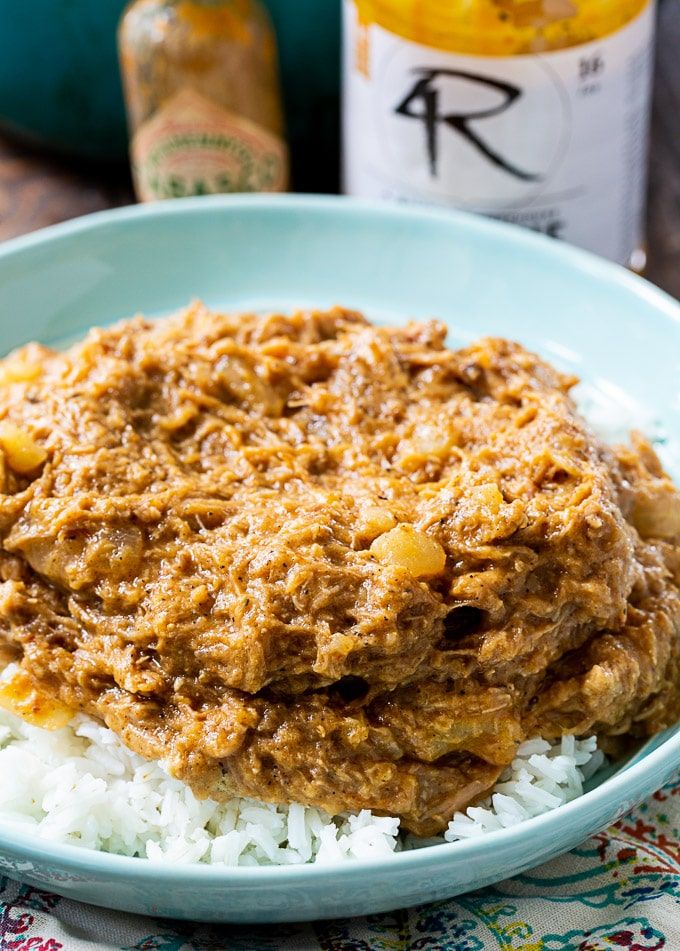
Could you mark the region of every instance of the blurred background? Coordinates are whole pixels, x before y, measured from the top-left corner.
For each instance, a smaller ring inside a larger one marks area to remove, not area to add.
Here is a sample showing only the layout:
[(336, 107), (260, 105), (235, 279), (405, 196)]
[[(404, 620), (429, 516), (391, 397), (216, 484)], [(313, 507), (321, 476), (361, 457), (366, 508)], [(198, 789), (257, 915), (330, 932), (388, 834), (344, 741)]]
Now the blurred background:
[[(0, 14), (0, 240), (85, 213), (134, 201), (128, 158), (128, 136), (115, 33), (125, 6), (124, 0), (2, 0)], [(339, 191), (341, 14), (339, 0), (263, 0), (271, 15), (278, 45), (287, 134), (292, 166), (291, 188), (296, 191), (333, 192)], [(680, 298), (680, 0), (660, 0), (655, 61), (648, 217), (648, 277)]]
[[(112, 163), (127, 163), (128, 142), (125, 111), (116, 44), (117, 27), (128, 0), (4, 0), (0, 7), (0, 119), (3, 128), (24, 141), (67, 155)], [(340, 7), (338, 0), (264, 0), (276, 27), (289, 135), (298, 167), (296, 176), (305, 190), (316, 191), (337, 187), (339, 85)], [(314, 142), (319, 142), (323, 153), (317, 154)], [(309, 156), (307, 146), (311, 144), (315, 154)]]

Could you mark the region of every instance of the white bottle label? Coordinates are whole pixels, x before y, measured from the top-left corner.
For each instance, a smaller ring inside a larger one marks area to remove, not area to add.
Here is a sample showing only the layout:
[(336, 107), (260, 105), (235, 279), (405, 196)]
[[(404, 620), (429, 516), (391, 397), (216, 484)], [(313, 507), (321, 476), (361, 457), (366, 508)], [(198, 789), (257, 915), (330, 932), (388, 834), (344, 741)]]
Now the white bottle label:
[(350, 195), (455, 206), (515, 222), (571, 242), (626, 265), (642, 243), (654, 21), (653, 2), (624, 28), (597, 41), (560, 51), (503, 57), (459, 55), (410, 42), (376, 25), (360, 26), (354, 0), (344, 0), (345, 29), (344, 66), (344, 187)]

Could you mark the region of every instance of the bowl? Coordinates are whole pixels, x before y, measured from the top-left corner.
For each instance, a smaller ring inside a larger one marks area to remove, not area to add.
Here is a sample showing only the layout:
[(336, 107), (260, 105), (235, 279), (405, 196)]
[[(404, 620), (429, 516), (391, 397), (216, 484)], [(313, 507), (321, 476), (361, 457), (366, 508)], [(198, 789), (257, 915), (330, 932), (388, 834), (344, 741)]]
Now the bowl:
[[(362, 309), (376, 320), (439, 317), (448, 323), (453, 340), (495, 334), (513, 337), (587, 380), (591, 388), (634, 416), (639, 412), (652, 420), (661, 438), (680, 434), (680, 306), (643, 280), (585, 253), (510, 226), (459, 213), (358, 202), (349, 199), (280, 196), (218, 197), (162, 203), (96, 214), (7, 243), (0, 248), (0, 349), (4, 352), (33, 338), (56, 344), (81, 334), (90, 326), (141, 312), (160, 315), (201, 296), (210, 306), (236, 310), (326, 306), (338, 303)], [(680, 764), (680, 726), (648, 740), (626, 763), (615, 764), (607, 778), (580, 798), (548, 814), (477, 839), (395, 854), (387, 861), (352, 861), (343, 865), (228, 869), (215, 866), (166, 866), (47, 842), (0, 824), (0, 870), (11, 877), (85, 902), (154, 916), (228, 922), (277, 922), (375, 913), (444, 898), (499, 881), (559, 855), (615, 821), (669, 780)], [(680, 472), (670, 441), (665, 453), (677, 479)]]

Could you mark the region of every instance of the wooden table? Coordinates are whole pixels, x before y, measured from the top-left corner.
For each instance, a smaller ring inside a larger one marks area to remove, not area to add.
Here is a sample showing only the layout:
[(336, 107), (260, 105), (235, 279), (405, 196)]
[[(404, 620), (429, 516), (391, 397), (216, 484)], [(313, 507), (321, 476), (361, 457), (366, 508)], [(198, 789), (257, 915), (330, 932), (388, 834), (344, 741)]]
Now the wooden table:
[[(116, 166), (103, 168), (92, 163), (70, 161), (49, 157), (0, 137), (0, 240), (28, 232), (82, 214), (131, 202), (133, 195), (127, 170)], [(680, 299), (680, 0), (664, 0), (660, 5), (654, 106), (653, 110), (648, 237), (649, 254), (647, 277)]]

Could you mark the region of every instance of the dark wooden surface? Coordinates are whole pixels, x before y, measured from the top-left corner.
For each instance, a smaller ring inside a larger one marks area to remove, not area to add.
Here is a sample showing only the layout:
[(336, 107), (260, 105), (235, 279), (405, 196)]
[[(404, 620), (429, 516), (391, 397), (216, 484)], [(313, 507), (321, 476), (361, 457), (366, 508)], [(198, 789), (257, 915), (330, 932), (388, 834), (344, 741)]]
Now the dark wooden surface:
[(127, 168), (119, 166), (103, 166), (99, 163), (55, 157), (24, 143), (0, 135), (0, 241), (84, 214), (129, 203), (134, 200)]
[[(76, 216), (109, 207), (130, 203), (133, 198), (127, 169), (119, 167), (104, 167), (88, 162), (75, 162), (53, 157), (0, 136), (0, 241)], [(680, 0), (663, 0), (660, 5), (652, 133), (648, 230), (648, 278), (680, 299)]]

